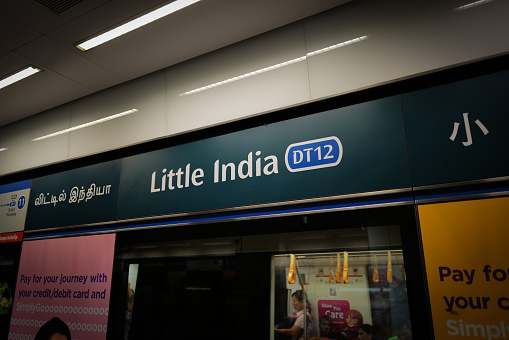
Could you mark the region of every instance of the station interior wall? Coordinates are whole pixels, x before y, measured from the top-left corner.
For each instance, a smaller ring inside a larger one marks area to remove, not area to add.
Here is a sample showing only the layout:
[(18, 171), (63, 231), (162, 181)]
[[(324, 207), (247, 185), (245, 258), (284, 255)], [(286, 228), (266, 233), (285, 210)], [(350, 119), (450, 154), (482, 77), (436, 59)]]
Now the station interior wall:
[[(81, 158), (168, 137), (177, 136), (236, 121), (355, 92), (506, 54), (509, 50), (509, 23), (506, 19), (509, 3), (505, 1), (490, 1), (483, 5), (459, 9), (463, 1), (433, 1), (420, 4), (399, 0), (358, 0), (266, 33), (49, 110), (0, 128), (0, 145), (8, 149), (0, 153), (0, 176), (10, 175), (28, 170)], [(33, 139), (131, 109), (139, 111), (123, 117), (38, 141)], [(194, 94), (186, 92), (199, 89)]]

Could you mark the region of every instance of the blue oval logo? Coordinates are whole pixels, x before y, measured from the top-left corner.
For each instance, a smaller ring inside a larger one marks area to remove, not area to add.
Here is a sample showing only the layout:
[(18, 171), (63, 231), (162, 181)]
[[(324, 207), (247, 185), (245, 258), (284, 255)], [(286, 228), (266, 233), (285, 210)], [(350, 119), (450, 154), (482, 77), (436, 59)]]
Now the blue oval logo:
[(21, 196), (18, 201), (18, 209), (22, 209), (25, 206), (26, 200), (25, 196)]
[(338, 165), (342, 159), (343, 151), (342, 145), (339, 139), (334, 136), (297, 143), (289, 145), (285, 154), (285, 161), (287, 168), (290, 172), (295, 172), (311, 170), (328, 167), (332, 167)]

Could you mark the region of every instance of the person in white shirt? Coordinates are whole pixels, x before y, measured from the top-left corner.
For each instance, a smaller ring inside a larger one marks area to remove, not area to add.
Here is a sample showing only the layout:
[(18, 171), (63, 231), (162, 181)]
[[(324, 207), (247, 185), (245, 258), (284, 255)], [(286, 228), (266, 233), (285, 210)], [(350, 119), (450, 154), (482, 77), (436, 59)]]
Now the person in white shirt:
[[(281, 329), (275, 328), (275, 332), (281, 334), (285, 335), (290, 336), (292, 340), (304, 340), (304, 327), (306, 328), (308, 337), (310, 336), (311, 328), (311, 316), (308, 309), (308, 311), (305, 316), (304, 311), (304, 295), (302, 290), (298, 290), (292, 294), (292, 302), (293, 308), (297, 311), (296, 316), (295, 322), (291, 328), (285, 329)], [(306, 327), (304, 325), (307, 319), (307, 323)]]

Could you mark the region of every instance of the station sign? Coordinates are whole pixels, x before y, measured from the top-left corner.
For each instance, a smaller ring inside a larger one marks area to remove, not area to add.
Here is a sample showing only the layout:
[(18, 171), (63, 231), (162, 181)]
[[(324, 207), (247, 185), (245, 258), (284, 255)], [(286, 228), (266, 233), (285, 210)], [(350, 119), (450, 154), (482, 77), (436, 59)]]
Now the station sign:
[(120, 220), (253, 205), (399, 188), (410, 188), (411, 182), (400, 97), (391, 97), (258, 127), (130, 157), (123, 159), (120, 187), (118, 216)]
[(509, 148), (509, 140), (506, 135), (509, 124), (509, 116), (505, 113), (509, 105), (509, 71), (505, 71), (410, 93), (403, 95), (403, 106), (405, 117), (414, 186), (421, 186), (507, 176), (509, 175), (509, 159), (506, 155)]
[(28, 211), (25, 230), (37, 230), (112, 221), (116, 220), (116, 211), (121, 164), (121, 160), (109, 161), (68, 171), (37, 178), (33, 180), (30, 199), (28, 203)]
[(0, 185), (0, 233), (18, 232), (23, 231), (27, 212), (28, 201), (30, 194), (31, 180), (28, 180), (4, 185)]

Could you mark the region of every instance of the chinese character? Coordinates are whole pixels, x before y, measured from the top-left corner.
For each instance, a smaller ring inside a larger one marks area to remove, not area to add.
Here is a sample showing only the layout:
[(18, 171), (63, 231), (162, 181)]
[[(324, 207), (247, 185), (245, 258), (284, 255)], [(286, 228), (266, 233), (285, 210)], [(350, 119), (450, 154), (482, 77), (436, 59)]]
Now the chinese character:
[[(462, 142), (464, 146), (469, 146), (473, 144), (470, 128), (470, 125), (468, 117), (468, 113), (463, 113), (463, 116), (464, 120), (467, 139), (467, 141), (466, 142)], [(454, 126), (453, 131), (450, 137), (450, 141), (454, 141), (456, 137), (460, 123), (456, 122), (454, 122)], [(484, 135), (487, 135), (489, 132), (487, 128), (478, 120), (475, 120), (475, 124), (480, 128)]]

